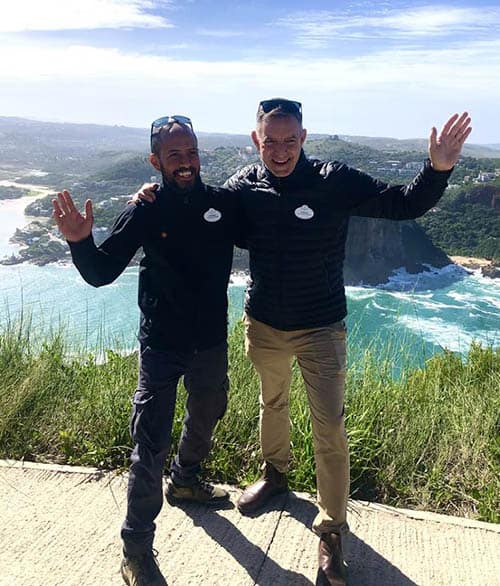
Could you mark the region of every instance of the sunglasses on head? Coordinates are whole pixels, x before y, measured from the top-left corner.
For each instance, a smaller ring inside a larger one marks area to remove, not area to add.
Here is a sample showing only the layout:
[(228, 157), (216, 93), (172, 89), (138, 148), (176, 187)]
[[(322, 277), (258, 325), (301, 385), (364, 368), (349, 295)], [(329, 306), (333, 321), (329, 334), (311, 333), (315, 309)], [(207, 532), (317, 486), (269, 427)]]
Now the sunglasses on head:
[(173, 115), (161, 117), (152, 122), (151, 127), (151, 139), (155, 135), (160, 133), (162, 129), (176, 123), (189, 126), (193, 132), (193, 127), (190, 118), (182, 115)]
[(300, 102), (286, 99), (282, 98), (271, 98), (273, 99), (263, 100), (259, 103), (258, 113), (262, 111), (266, 114), (277, 108), (278, 108), (282, 111), (289, 113), (296, 117), (301, 123), (302, 119), (302, 105)]

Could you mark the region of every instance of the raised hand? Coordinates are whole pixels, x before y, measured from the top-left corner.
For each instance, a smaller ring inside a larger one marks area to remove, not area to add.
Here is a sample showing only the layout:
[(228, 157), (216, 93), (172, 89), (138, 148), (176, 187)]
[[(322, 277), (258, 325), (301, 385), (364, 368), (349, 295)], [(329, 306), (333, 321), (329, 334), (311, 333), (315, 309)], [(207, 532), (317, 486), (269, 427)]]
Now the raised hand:
[(460, 117), (456, 113), (446, 122), (438, 137), (436, 128), (433, 126), (429, 140), (429, 156), (434, 169), (440, 171), (446, 171), (451, 169), (456, 163), (460, 155), (464, 142), (470, 134), (472, 130), (470, 126), (471, 119), (466, 111)]
[(132, 197), (127, 203), (133, 204), (137, 204), (142, 200), (151, 203), (155, 202), (156, 196), (155, 192), (159, 189), (160, 185), (157, 183), (145, 183)]
[(93, 217), (92, 204), (91, 200), (86, 200), (85, 205), (85, 215), (83, 215), (77, 210), (69, 192), (66, 190), (57, 194), (57, 199), (52, 199), (53, 209), (53, 217), (61, 233), (68, 242), (76, 242), (87, 238), (91, 233), (93, 222)]

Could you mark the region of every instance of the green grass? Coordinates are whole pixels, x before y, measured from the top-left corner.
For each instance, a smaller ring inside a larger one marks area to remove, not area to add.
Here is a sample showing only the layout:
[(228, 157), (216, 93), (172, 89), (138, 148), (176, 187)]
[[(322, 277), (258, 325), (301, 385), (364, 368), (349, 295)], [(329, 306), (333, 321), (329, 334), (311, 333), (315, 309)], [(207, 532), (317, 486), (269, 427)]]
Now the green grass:
[[(429, 359), (424, 368), (402, 368), (401, 378), (393, 379), (390, 359), (379, 361), (371, 351), (349, 369), (346, 402), (346, 417), (351, 453), (352, 497), (409, 507), (469, 516), (499, 523), (500, 467), (499, 416), (500, 412), (500, 351), (472, 345), (466, 360), (448, 351)], [(108, 468), (125, 468), (131, 447), (128, 429), (131, 396), (135, 388), (137, 375), (137, 355), (106, 351), (106, 360), (97, 360), (95, 355), (76, 355), (69, 350), (61, 334), (55, 334), (40, 344), (30, 338), (30, 324), (25, 320), (24, 324), (8, 324), (0, 335), (0, 370), (2, 377), (0, 400), (0, 457), (98, 466)], [(231, 391), (228, 411), (217, 427), (212, 454), (206, 465), (207, 475), (218, 481), (247, 484), (257, 477), (261, 461), (258, 437), (258, 378), (244, 355), (242, 326), (238, 323), (230, 338)], [(309, 412), (301, 377), (295, 364), (290, 401), (292, 456), (290, 483), (294, 490), (315, 491), (314, 461)], [(177, 443), (182, 425), (185, 392), (181, 384), (173, 429), (173, 450)]]

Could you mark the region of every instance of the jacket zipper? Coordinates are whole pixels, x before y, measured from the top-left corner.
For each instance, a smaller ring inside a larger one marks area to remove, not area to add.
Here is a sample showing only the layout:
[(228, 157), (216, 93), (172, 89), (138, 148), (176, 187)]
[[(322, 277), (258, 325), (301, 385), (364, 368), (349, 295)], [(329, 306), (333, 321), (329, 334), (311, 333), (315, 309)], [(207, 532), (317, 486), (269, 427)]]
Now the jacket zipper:
[[(278, 268), (277, 272), (279, 277), (279, 305), (280, 311), (282, 311), (284, 299), (283, 282), (283, 249), (282, 226), (284, 212), (283, 210), (282, 182), (281, 178), (278, 178), (278, 185), (276, 190), (278, 198), (277, 238), (278, 248)], [(283, 315), (278, 323), (283, 324)]]
[[(195, 338), (193, 346), (193, 354), (197, 355), (198, 351), (200, 330), (200, 317), (199, 308), (197, 303), (193, 309), (196, 313), (195, 314), (194, 331), (193, 333)], [(187, 206), (191, 206), (191, 192), (187, 192), (183, 198), (183, 204)]]

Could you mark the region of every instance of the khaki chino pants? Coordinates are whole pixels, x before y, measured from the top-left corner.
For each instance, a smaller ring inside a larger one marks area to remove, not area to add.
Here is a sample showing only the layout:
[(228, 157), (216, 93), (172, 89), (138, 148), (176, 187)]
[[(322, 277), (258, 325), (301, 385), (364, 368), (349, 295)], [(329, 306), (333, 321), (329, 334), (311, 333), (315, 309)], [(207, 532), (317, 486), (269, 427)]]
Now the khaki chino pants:
[(260, 436), (263, 458), (281, 472), (286, 472), (290, 458), (289, 390), (291, 379), (292, 358), (296, 356), (305, 384), (311, 416), (315, 458), (319, 512), (312, 526), (318, 534), (326, 532), (343, 532), (347, 530), (346, 513), (349, 488), (349, 456), (343, 416), (346, 363), (346, 333), (344, 323), (338, 322), (326, 327), (289, 331), (278, 330), (258, 321), (246, 314), (244, 318), (246, 337), (246, 351), (260, 377), (261, 384), (260, 407)]

